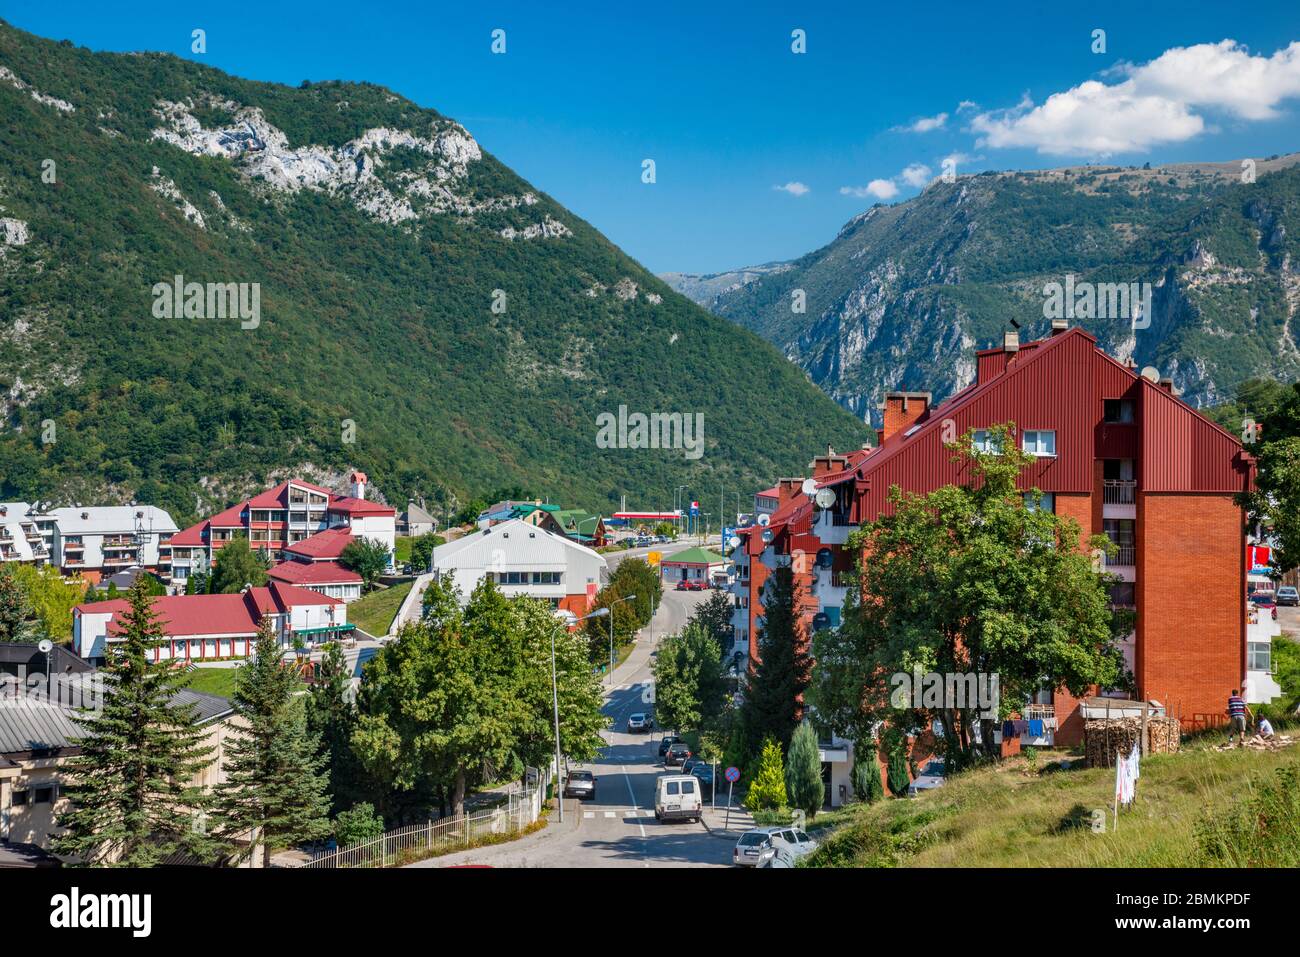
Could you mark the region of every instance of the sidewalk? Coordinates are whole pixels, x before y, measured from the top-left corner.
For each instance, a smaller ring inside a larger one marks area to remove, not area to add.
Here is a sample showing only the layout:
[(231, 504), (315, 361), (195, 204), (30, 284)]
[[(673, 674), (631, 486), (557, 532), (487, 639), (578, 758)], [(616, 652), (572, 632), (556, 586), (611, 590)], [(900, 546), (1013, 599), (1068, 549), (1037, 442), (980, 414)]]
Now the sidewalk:
[(706, 804), (701, 822), (712, 836), (735, 840), (742, 833), (756, 826), (752, 814), (743, 807), (736, 804), (731, 807), (729, 823), (726, 807), (721, 802), (715, 810), (710, 804)]

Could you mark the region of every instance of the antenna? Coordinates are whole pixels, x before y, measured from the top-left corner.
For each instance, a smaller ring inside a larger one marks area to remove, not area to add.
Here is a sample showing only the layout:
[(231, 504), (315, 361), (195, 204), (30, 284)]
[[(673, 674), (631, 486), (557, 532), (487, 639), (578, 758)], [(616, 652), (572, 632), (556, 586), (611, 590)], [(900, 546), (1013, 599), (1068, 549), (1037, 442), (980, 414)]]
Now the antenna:
[(1142, 369), (1141, 376), (1155, 384), (1159, 384), (1160, 375), (1158, 369), (1152, 366), (1147, 366)]
[(817, 489), (817, 481), (813, 478), (808, 478), (803, 481), (801, 489), (804, 494), (810, 497), (814, 495)]
[(766, 514), (760, 514), (757, 521), (760, 526), (766, 527), (770, 522), (770, 515)]
[(817, 491), (814, 499), (817, 506), (822, 509), (829, 509), (835, 504), (836, 496), (833, 490), (829, 488), (823, 488)]

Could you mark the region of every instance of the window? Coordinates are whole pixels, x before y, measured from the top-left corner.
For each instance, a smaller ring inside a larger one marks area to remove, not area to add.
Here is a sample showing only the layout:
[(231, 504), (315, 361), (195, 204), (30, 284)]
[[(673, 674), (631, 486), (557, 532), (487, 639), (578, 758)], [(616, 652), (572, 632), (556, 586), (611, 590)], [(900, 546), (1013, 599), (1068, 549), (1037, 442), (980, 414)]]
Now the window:
[(1271, 643), (1265, 642), (1248, 642), (1248, 670), (1267, 672), (1271, 672)]
[(668, 782), (666, 786), (666, 793), (669, 795), (678, 795), (680, 791), (678, 782)]
[(1135, 606), (1135, 585), (1131, 582), (1121, 582), (1110, 585), (1109, 598), (1111, 606), (1131, 608)]
[(1047, 492), (1040, 494), (1037, 498), (1031, 493), (1025, 493), (1024, 498), (1024, 502), (1027, 509), (1031, 511), (1041, 511), (1051, 513), (1055, 513), (1054, 502), (1054, 493)]
[(681, 785), (682, 793), (685, 794), (695, 794), (695, 786), (693, 781), (683, 781)]
[(1108, 423), (1133, 423), (1133, 402), (1119, 399), (1105, 399), (1104, 404), (1104, 421)]
[(11, 795), (11, 806), (16, 807), (26, 806), (29, 802), (30, 792), (27, 790), (14, 790)]
[(977, 451), (987, 454), (1001, 454), (1001, 443), (987, 430), (977, 430), (973, 432), (972, 439), (973, 448)]
[(52, 785), (37, 787), (33, 790), (33, 796), (32, 803), (37, 804), (48, 804), (54, 802), (56, 791), (56, 787)]
[(1022, 448), (1025, 452), (1038, 456), (1056, 456), (1056, 431), (1040, 430), (1027, 430), (1022, 433)]

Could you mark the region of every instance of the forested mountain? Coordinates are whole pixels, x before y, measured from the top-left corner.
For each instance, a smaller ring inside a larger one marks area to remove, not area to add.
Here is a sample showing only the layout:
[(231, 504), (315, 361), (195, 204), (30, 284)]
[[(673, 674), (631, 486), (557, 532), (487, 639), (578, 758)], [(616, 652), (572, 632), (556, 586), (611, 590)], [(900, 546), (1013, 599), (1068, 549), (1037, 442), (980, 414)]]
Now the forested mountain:
[[(791, 263), (729, 273), (729, 289), (676, 273), (671, 281), (719, 314), (766, 337), (842, 405), (862, 416), (872, 415), (884, 390), (931, 390), (941, 399), (974, 379), (973, 350), (999, 344), (1012, 319), (1020, 324), (1022, 338), (1039, 336), (1047, 327), (1044, 288), (1051, 283), (1151, 283), (1151, 311), (1134, 325), (1131, 316), (1070, 319), (1094, 333), (1107, 351), (1169, 375), (1194, 405), (1221, 402), (1246, 378), (1264, 375), (1290, 380), (1300, 374), (1300, 327), (1292, 321), (1300, 300), (1300, 167), (1295, 154), (1256, 162), (1254, 182), (1245, 182), (1241, 162), (1146, 168), (1091, 166), (1032, 172), (992, 172), (933, 183), (915, 198), (892, 205), (877, 205), (849, 221), (830, 244)], [(792, 308), (802, 290), (805, 312)]]
[[(153, 503), (169, 508), (181, 523), (287, 474), (323, 479), (359, 466), (389, 502), (417, 492), (435, 501), (517, 484), (571, 504), (604, 509), (626, 494), (629, 504), (667, 505), (677, 484), (749, 492), (778, 474), (799, 473), (816, 446), (858, 446), (868, 433), (761, 339), (676, 294), (588, 225), (493, 158), (458, 123), (375, 85), (335, 82), (286, 86), (246, 81), (171, 55), (98, 53), (29, 35), (0, 22), (0, 471), (0, 499)], [(703, 413), (705, 446), (699, 459), (677, 450), (597, 448), (597, 415), (630, 411)], [(257, 302), (257, 316), (215, 317), (209, 283)], [(189, 311), (189, 283), (204, 284), (199, 308)], [(170, 290), (179, 281), (184, 295), (169, 314)]]

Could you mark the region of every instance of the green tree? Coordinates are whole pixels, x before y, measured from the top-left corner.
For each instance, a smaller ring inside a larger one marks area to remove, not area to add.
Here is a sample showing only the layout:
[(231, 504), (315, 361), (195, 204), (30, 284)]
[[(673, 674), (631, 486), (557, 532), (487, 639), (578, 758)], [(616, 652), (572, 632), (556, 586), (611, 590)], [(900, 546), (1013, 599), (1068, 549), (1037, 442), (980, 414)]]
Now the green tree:
[(33, 621), (35, 615), (28, 597), (27, 590), (11, 563), (0, 564), (0, 642), (22, 642), (34, 640), (37, 630)]
[(236, 535), (221, 548), (217, 555), (208, 590), (215, 594), (231, 594), (241, 592), (246, 585), (261, 586), (266, 584), (269, 564), (263, 552), (254, 552), (249, 546), (247, 538), (242, 535)]
[(781, 749), (775, 739), (769, 736), (762, 745), (758, 768), (747, 792), (744, 803), (746, 808), (752, 812), (787, 808), (788, 801)]
[(340, 564), (361, 576), (366, 591), (373, 589), (377, 580), (389, 566), (390, 554), (386, 546), (377, 540), (364, 537), (356, 537), (343, 550), (340, 557)]
[(212, 806), (211, 797), (192, 783), (212, 757), (192, 705), (182, 705), (173, 700), (185, 683), (184, 671), (154, 661), (154, 650), (162, 644), (163, 630), (142, 585), (128, 591), (129, 606), (119, 618), (119, 640), (110, 645), (101, 671), (105, 684), (101, 710), (80, 712), (74, 719), (85, 733), (79, 740), (80, 753), (69, 761), (66, 792), (71, 808), (59, 815), (58, 824), (66, 830), (53, 842), (57, 852), (96, 866), (151, 866), (174, 852), (183, 851), (205, 861), (213, 860), (222, 847), (200, 824)]
[(636, 627), (642, 627), (647, 624), (662, 598), (662, 586), (658, 572), (643, 559), (637, 558), (628, 558), (619, 562), (611, 574), (606, 587), (620, 596), (635, 595), (635, 599), (627, 604), (634, 612)]
[(410, 561), (413, 571), (422, 572), (429, 568), (433, 552), (435, 548), (445, 543), (444, 538), (434, 533), (427, 533), (412, 539)]
[(344, 848), (371, 841), (376, 841), (386, 832), (383, 818), (376, 814), (372, 805), (367, 802), (361, 802), (337, 814), (334, 823), (334, 837), (339, 848)]
[[(79, 578), (65, 580), (57, 567), (48, 565), (39, 567), (24, 565), (17, 568), (16, 574), (22, 583), (36, 618), (37, 630), (41, 635), (57, 642), (69, 642), (72, 636), (72, 609), (84, 600), (85, 582)], [(146, 581), (146, 593), (151, 595), (158, 593), (149, 589)]]
[(807, 641), (796, 615), (799, 588), (789, 566), (775, 568), (764, 588), (763, 611), (757, 645), (760, 660), (750, 676), (744, 709), (747, 733), (751, 754), (765, 737), (771, 736), (786, 750), (802, 715), (802, 696), (811, 681), (812, 659), (807, 650)]
[(862, 737), (854, 743), (854, 765), (852, 773), (852, 784), (856, 798), (863, 803), (875, 803), (885, 796), (877, 755), (877, 746), (874, 738)]
[(226, 838), (246, 841), (241, 857), (250, 857), (261, 847), (264, 867), (269, 867), (273, 850), (325, 837), (330, 833), (328, 778), (323, 769), (317, 741), (309, 735), (302, 703), (294, 698), (299, 682), (294, 670), (284, 667), (282, 650), (267, 619), (262, 620), (253, 657), (238, 670), (233, 705), (246, 724), (226, 747), (226, 780), (217, 787), (219, 830)]
[(307, 733), (318, 742), (328, 775), (332, 809), (336, 815), (352, 804), (360, 788), (360, 769), (351, 746), (351, 737), (356, 725), (356, 710), (348, 695), (350, 675), (341, 647), (338, 642), (329, 642), (319, 664), (316, 681), (312, 684), (306, 701)]
[(811, 818), (822, 808), (825, 798), (825, 787), (822, 780), (822, 766), (819, 753), (817, 735), (810, 721), (803, 720), (793, 734), (784, 771), (786, 789), (791, 807), (803, 809)]
[(690, 622), (700, 625), (713, 639), (724, 655), (730, 651), (733, 641), (733, 631), (731, 620), (734, 611), (732, 600), (725, 592), (715, 591), (710, 593), (709, 597), (695, 608), (690, 617)]
[(681, 634), (667, 637), (659, 645), (653, 667), (656, 717), (661, 727), (682, 731), (698, 731), (719, 715), (724, 703), (725, 691), (722, 664), (718, 647), (709, 634), (699, 625), (690, 624)]
[(893, 730), (886, 737), (887, 757), (886, 777), (889, 790), (896, 797), (906, 796), (910, 783), (908, 756), (908, 740), (906, 735), (899, 731)]
[[(1094, 685), (1113, 688), (1127, 681), (1118, 639), (1132, 619), (1109, 609), (1108, 578), (1094, 570), (1090, 555), (1080, 547), (1080, 531), (1076, 522), (1039, 507), (1039, 493), (1017, 488), (1018, 476), (1033, 461), (1013, 441), (1014, 425), (991, 428), (991, 446), (1006, 451), (992, 454), (973, 447), (971, 433), (952, 445), (954, 460), (965, 465), (970, 481), (918, 496), (891, 489), (889, 511), (854, 535), (848, 547), (871, 556), (858, 569), (868, 602), (849, 601), (841, 628), (816, 635), (817, 683), (810, 695), (821, 719), (837, 729), (864, 729), (875, 718), (900, 718), (899, 710), (916, 705), (899, 677), (919, 672), (962, 676), (961, 694), (925, 702), (920, 721), (940, 720), (950, 763), (957, 768), (977, 760), (976, 729), (979, 722), (985, 758), (999, 757), (991, 732), (1003, 702), (1022, 702), (1041, 689), (1064, 687), (1078, 697)], [(1112, 548), (1103, 535), (1089, 541), (1093, 548)]]

